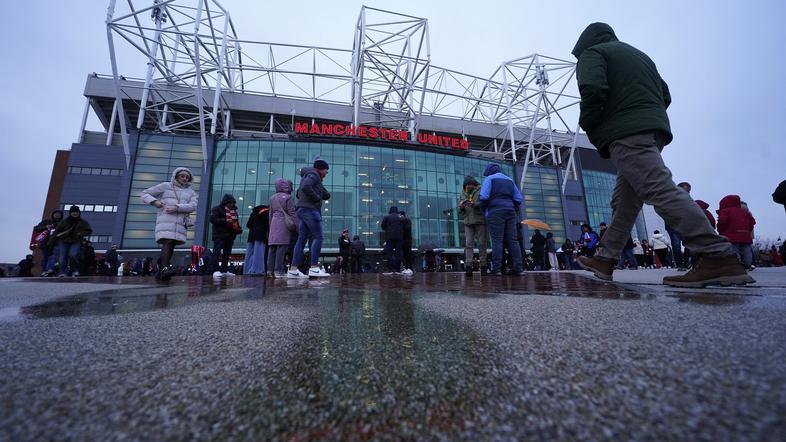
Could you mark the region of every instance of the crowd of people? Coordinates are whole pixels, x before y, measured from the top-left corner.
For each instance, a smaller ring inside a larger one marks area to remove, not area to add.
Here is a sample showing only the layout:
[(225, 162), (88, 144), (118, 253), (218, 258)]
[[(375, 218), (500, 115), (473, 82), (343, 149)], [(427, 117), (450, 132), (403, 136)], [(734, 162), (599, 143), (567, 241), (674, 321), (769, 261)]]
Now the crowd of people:
[[(519, 274), (528, 269), (584, 268), (603, 280), (612, 280), (614, 270), (645, 267), (675, 267), (688, 272), (663, 278), (663, 284), (682, 287), (703, 287), (709, 284), (739, 285), (755, 282), (748, 274), (756, 259), (776, 264), (783, 261), (782, 252), (773, 247), (756, 253), (752, 247), (755, 219), (738, 195), (728, 195), (720, 201), (716, 220), (705, 201), (693, 200), (689, 183), (674, 184), (671, 173), (664, 163), (660, 152), (673, 140), (667, 109), (672, 99), (667, 83), (661, 77), (653, 61), (646, 54), (628, 44), (619, 41), (613, 29), (605, 23), (592, 23), (582, 32), (572, 52), (577, 59), (576, 76), (580, 97), (579, 123), (602, 158), (611, 160), (618, 174), (611, 201), (612, 215), (608, 225), (600, 223), (597, 233), (586, 223), (575, 243), (568, 240), (558, 248), (553, 234), (534, 231), (527, 254), (518, 212), (524, 198), (515, 183), (493, 162), (484, 169), (482, 184), (470, 175), (465, 178), (458, 207), (465, 221), (465, 271), (469, 276), (475, 271), (474, 246), (479, 248), (477, 268), (482, 275)], [(302, 167), (300, 184), (293, 198), (293, 183), (281, 177), (275, 182), (276, 191), (268, 203), (255, 206), (245, 226), (249, 231), (245, 262), (246, 274), (272, 277), (303, 278), (329, 276), (328, 270), (319, 263), (323, 238), (321, 205), (332, 197), (322, 182), (329, 172), (329, 164), (318, 156), (311, 167)], [(170, 262), (176, 246), (184, 244), (198, 198), (191, 188), (193, 176), (187, 168), (177, 168), (171, 180), (142, 191), (142, 201), (156, 208), (155, 240), (161, 247), (157, 276), (165, 281), (178, 271)], [(58, 210), (37, 226), (32, 247), (41, 250), (43, 274), (78, 275), (90, 272), (91, 248), (85, 238), (92, 232), (89, 224), (81, 218), (79, 207), (71, 206), (67, 216)], [(216, 279), (235, 276), (228, 262), (236, 238), (242, 231), (234, 196), (226, 194), (209, 213), (213, 244), (209, 267)], [(412, 274), (412, 224), (406, 214), (393, 205), (382, 221), (388, 274)], [(350, 241), (348, 229), (339, 236), (339, 258), (333, 272), (362, 272), (362, 257), (366, 248), (356, 235)], [(630, 232), (644, 203), (650, 204), (665, 221), (665, 234), (656, 230), (649, 239), (633, 239)], [(786, 181), (777, 188), (772, 200), (786, 206)], [(155, 271), (151, 257), (139, 264), (140, 273)], [(103, 266), (112, 270), (120, 262), (108, 255)], [(19, 266), (27, 273), (32, 267), (29, 255)], [(491, 256), (487, 257), (487, 234), (491, 239)]]

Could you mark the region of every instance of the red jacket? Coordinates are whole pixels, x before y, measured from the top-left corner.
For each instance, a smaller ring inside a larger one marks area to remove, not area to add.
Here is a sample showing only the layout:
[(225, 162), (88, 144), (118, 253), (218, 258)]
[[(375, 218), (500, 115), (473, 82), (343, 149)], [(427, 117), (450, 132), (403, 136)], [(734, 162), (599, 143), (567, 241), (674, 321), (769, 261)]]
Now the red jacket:
[(734, 243), (749, 244), (753, 242), (752, 234), (755, 223), (755, 220), (749, 212), (741, 207), (740, 197), (737, 195), (728, 195), (720, 201), (718, 213), (718, 220), (717, 225), (718, 233), (728, 238), (730, 242)]
[(702, 209), (705, 215), (713, 228), (714, 230), (716, 227), (716, 223), (715, 219), (711, 213), (707, 209), (709, 208), (709, 204), (708, 204), (702, 200), (696, 200), (697, 205)]

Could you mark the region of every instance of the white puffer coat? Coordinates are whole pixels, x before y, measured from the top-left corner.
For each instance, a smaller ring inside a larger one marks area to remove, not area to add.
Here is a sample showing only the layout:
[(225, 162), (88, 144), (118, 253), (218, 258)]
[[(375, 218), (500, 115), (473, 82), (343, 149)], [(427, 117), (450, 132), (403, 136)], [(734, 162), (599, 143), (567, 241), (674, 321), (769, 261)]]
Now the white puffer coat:
[[(160, 242), (165, 239), (175, 239), (179, 245), (185, 243), (187, 231), (187, 219), (190, 223), (189, 214), (197, 209), (197, 194), (190, 188), (193, 180), (193, 175), (189, 169), (180, 167), (173, 170), (171, 181), (158, 184), (141, 192), (142, 201), (146, 204), (153, 204), (158, 200), (165, 206), (157, 209), (155, 236), (156, 241)], [(177, 174), (184, 171), (191, 177), (186, 185), (180, 186), (176, 180)], [(168, 206), (177, 206), (177, 213), (167, 213), (164, 209)]]

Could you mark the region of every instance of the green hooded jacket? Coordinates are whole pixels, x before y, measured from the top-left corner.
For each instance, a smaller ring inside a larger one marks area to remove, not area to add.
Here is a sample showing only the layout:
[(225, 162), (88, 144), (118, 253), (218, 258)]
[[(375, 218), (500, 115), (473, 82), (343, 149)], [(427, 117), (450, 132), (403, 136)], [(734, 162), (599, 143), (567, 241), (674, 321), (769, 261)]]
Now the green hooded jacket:
[(661, 78), (654, 63), (646, 54), (631, 46), (618, 40), (612, 28), (604, 23), (592, 23), (583, 31), (571, 53), (578, 59), (576, 74), (581, 98), (579, 123), (603, 158), (609, 158), (609, 145), (615, 140), (642, 132), (657, 131), (662, 133), (665, 146), (673, 139), (666, 110), (671, 102), (668, 86)]
[[(483, 211), (478, 200), (479, 199), (480, 185), (473, 177), (467, 176), (464, 181), (464, 189), (460, 198), (459, 205), (459, 211), (463, 218), (465, 225), (485, 225), (486, 223)], [(468, 191), (466, 186), (469, 184), (473, 184), (476, 186), (470, 191)]]

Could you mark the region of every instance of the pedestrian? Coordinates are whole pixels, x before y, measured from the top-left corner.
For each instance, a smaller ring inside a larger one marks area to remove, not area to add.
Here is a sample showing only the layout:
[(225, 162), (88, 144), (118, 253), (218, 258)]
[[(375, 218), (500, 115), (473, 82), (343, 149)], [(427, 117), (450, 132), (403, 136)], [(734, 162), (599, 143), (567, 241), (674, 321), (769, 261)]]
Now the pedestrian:
[(404, 222), (399, 214), (397, 206), (390, 206), (388, 215), (384, 217), (381, 223), (381, 227), (385, 234), (385, 249), (388, 271), (384, 274), (395, 274), (400, 273), (400, 266), (403, 259), (402, 247), (404, 235)]
[(550, 268), (549, 270), (559, 270), (559, 266), (557, 258), (557, 250), (556, 243), (553, 236), (553, 232), (547, 232), (546, 237), (545, 251), (546, 251), (548, 257)]
[(239, 222), (235, 196), (226, 193), (222, 198), (220, 204), (210, 209), (209, 220), (213, 227), (212, 231), (213, 249), (212, 253), (213, 259), (213, 278), (234, 277), (234, 273), (229, 271), (229, 260), (234, 242), (236, 236), (243, 232)]
[(269, 247), (267, 268), (268, 272), (273, 272), (272, 277), (286, 277), (285, 256), (292, 242), (292, 238), (296, 233), (298, 222), (295, 205), (291, 197), (292, 187), (291, 181), (279, 177), (275, 182), (276, 193), (270, 197), (269, 214), (270, 221), (268, 240)]
[(575, 267), (574, 259), (573, 255), (575, 250), (575, 247), (573, 243), (570, 239), (566, 239), (561, 248), (563, 253), (563, 258), (565, 270), (573, 270)]
[(668, 257), (669, 253), (670, 245), (668, 238), (661, 234), (659, 230), (654, 230), (653, 235), (650, 239), (650, 244), (654, 252), (657, 257), (660, 264), (660, 268), (670, 267), (670, 263)]
[(80, 274), (87, 276), (91, 276), (96, 273), (96, 253), (91, 241), (83, 238), (80, 253)]
[[(286, 277), (290, 278), (325, 277), (331, 276), (319, 267), (319, 260), (323, 236), (321, 209), (322, 202), (330, 199), (330, 194), (322, 183), (329, 170), (329, 166), (327, 162), (319, 157), (314, 160), (313, 167), (305, 167), (301, 169), (301, 181), (296, 195), (297, 199), (296, 208), (297, 217), (299, 221), (297, 242), (294, 248), (294, 253), (291, 267)], [(303, 263), (303, 256), (304, 246), (311, 241), (310, 250), (310, 267), (306, 275), (297, 268)]]
[(403, 225), (402, 253), (403, 261), (403, 269), (401, 273), (404, 275), (413, 275), (412, 265), (413, 267), (412, 238), (412, 223), (404, 211), (400, 211), (399, 215), (401, 218)]
[(739, 195), (728, 195), (721, 199), (719, 206), (717, 227), (719, 234), (727, 238), (731, 243), (736, 253), (745, 267), (750, 269), (752, 267), (753, 255), (751, 246), (753, 241), (753, 229), (756, 222), (754, 218), (749, 212), (742, 208)]
[(114, 243), (107, 252), (105, 258), (106, 262), (109, 267), (109, 274), (113, 276), (117, 274), (119, 263), (119, 257), (117, 249), (119, 247)]
[(50, 245), (48, 240), (52, 235), (56, 227), (63, 218), (63, 211), (58, 209), (50, 213), (50, 218), (42, 220), (39, 224), (34, 227), (34, 231), (40, 239), (35, 245), (41, 252), (41, 266), (42, 272), (41, 276), (51, 276), (54, 272), (54, 268), (57, 261), (57, 252), (53, 244)]
[(349, 230), (344, 227), (338, 240), (339, 246), (339, 253), (341, 258), (341, 270), (345, 273), (349, 272), (350, 251), (352, 242), (349, 235)]
[[(170, 181), (163, 182), (142, 191), (141, 198), (144, 203), (156, 207), (155, 241), (161, 246), (160, 258), (161, 262), (160, 269), (157, 277), (165, 281), (169, 279), (176, 274), (176, 268), (170, 263), (176, 246), (185, 244), (187, 237), (187, 230), (194, 225), (190, 216), (197, 208), (197, 193), (192, 189), (193, 179), (193, 174), (188, 168), (178, 167), (172, 173)], [(108, 255), (107, 260), (116, 273), (119, 260), (111, 261)]]
[(654, 268), (654, 251), (647, 239), (643, 239), (641, 243), (643, 251), (644, 259), (644, 264), (645, 268)]
[(773, 258), (773, 262), (774, 266), (779, 267), (784, 265), (783, 257), (779, 252), (774, 243), (771, 247), (770, 252)]
[(708, 210), (709, 206), (709, 204), (702, 200), (696, 200), (696, 204), (701, 208), (705, 216), (708, 220), (714, 231), (715, 228), (716, 230), (716, 221), (714, 217), (710, 211)]
[(69, 209), (69, 215), (59, 223), (49, 241), (58, 249), (60, 270), (58, 276), (63, 277), (67, 275), (74, 276), (79, 276), (79, 269), (80, 267), (78, 259), (82, 239), (88, 236), (92, 233), (92, 227), (81, 216), (81, 211), (78, 206), (72, 205)]
[(533, 260), (535, 264), (535, 270), (540, 270), (544, 269), (545, 265), (545, 253), (547, 242), (545, 237), (536, 228), (534, 235), (530, 239), (530, 249), (532, 253)]
[(736, 259), (728, 241), (714, 232), (702, 212), (685, 191), (675, 186), (660, 153), (663, 147), (671, 142), (672, 136), (666, 111), (671, 99), (667, 85), (661, 78), (654, 64), (646, 54), (627, 44), (619, 42), (612, 28), (604, 23), (593, 23), (584, 30), (572, 52), (577, 59), (576, 74), (581, 99), (579, 123), (603, 158), (610, 158), (617, 171), (617, 182), (612, 197), (613, 216), (595, 257), (579, 257), (579, 264), (602, 279), (611, 280), (615, 263), (625, 244), (644, 202), (651, 204), (668, 225), (681, 234), (683, 242), (700, 258), (687, 274), (664, 277), (663, 284), (684, 287), (703, 287), (710, 284), (746, 284), (754, 281)]
[(352, 273), (362, 273), (362, 260), (365, 253), (365, 247), (364, 242), (360, 239), (358, 235), (355, 235), (352, 241), (350, 250), (351, 260), (351, 268)]
[(32, 269), (34, 265), (33, 254), (27, 254), (25, 258), (18, 263), (19, 270), (18, 271), (18, 277), (32, 277)]
[(261, 204), (252, 208), (245, 227), (249, 229), (247, 241), (247, 245), (244, 263), (244, 274), (251, 276), (265, 276), (267, 272), (266, 269), (266, 252), (269, 233), (269, 206)]
[(148, 256), (149, 257), (146, 257), (143, 264), (141, 276), (151, 276), (153, 273), (153, 258)]
[(633, 253), (636, 261), (637, 267), (646, 268), (646, 262), (644, 256), (644, 249), (642, 245), (638, 239), (634, 239), (634, 244)]
[(581, 225), (582, 232), (577, 242), (579, 256), (593, 257), (596, 251), (599, 239), (597, 235), (587, 223)]
[(463, 188), (459, 203), (459, 213), (463, 216), (465, 235), (465, 275), (472, 276), (474, 257), (474, 246), (476, 240), (478, 244), (480, 273), (484, 277), (487, 273), (487, 241), (486, 220), (479, 202), (480, 183), (472, 176), (465, 176), (463, 184)]
[(786, 211), (786, 179), (780, 183), (772, 194), (772, 198), (775, 203), (783, 205)]
[(618, 263), (616, 268), (622, 270), (626, 268), (626, 260), (629, 267), (633, 270), (637, 270), (638, 266), (636, 258), (634, 252), (635, 245), (633, 241), (631, 236), (629, 234), (628, 240), (622, 250), (619, 259)]
[(602, 239), (605, 234), (607, 229), (607, 224), (604, 222), (600, 222), (598, 228), (599, 226), (598, 235), (598, 241), (602, 240)]
[(484, 170), (484, 178), (478, 199), (483, 210), (487, 225), (489, 229), (492, 241), (492, 270), (487, 274), (496, 275), (501, 273), (503, 249), (503, 242), (509, 251), (513, 265), (512, 274), (520, 274), (524, 272), (520, 246), (517, 242), (517, 233), (516, 226), (518, 222), (518, 209), (523, 200), (522, 196), (518, 188), (511, 178), (502, 173), (500, 166), (494, 163), (489, 163)]

